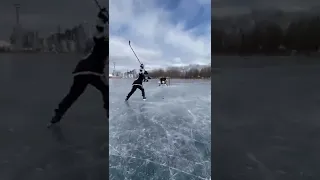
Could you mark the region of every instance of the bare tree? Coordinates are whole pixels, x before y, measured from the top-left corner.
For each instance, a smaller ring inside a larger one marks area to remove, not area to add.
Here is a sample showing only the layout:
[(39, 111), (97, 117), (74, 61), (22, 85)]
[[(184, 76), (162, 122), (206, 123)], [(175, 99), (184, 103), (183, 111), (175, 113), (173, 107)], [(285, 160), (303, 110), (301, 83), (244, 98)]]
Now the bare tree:
[(186, 79), (205, 78), (210, 78), (211, 76), (211, 66), (209, 65), (199, 69), (197, 68), (191, 68), (187, 70), (185, 70), (185, 67), (169, 67), (166, 69), (156, 69), (149, 72), (149, 75), (154, 78), (164, 77), (177, 78)]

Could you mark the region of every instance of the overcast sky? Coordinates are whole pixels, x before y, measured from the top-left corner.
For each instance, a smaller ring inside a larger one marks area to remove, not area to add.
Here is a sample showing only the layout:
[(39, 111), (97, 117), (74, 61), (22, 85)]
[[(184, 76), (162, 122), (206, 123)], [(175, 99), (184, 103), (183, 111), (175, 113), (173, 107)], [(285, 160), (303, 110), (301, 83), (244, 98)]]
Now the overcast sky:
[(320, 1), (318, 0), (212, 0), (212, 15), (215, 16), (235, 15), (250, 12), (252, 8), (253, 9), (269, 8), (271, 9), (275, 8), (280, 9), (287, 11), (289, 11), (306, 10), (316, 6), (320, 6)]
[(209, 64), (211, 61), (211, 6), (211, 0), (120, 0), (110, 0), (109, 6), (110, 14), (110, 65), (112, 70), (114, 61), (116, 64), (116, 70), (124, 70), (139, 69), (139, 64), (128, 44), (131, 39), (131, 45), (140, 59), (145, 65), (147, 69), (157, 68), (159, 67), (164, 68), (168, 66), (178, 65), (201, 64)]
[[(57, 27), (59, 24), (63, 28), (70, 28), (82, 22), (86, 21), (91, 25), (95, 23), (96, 13), (97, 15), (98, 10), (95, 4), (94, 0), (49, 0), (51, 1), (43, 0), (0, 0), (0, 40), (8, 40), (16, 21), (15, 9), (13, 4), (17, 3), (21, 4), (20, 13), (20, 20), (23, 27), (29, 29), (38, 30), (41, 35), (47, 35), (51, 32), (57, 32)], [(99, 0), (102, 5), (107, 6), (107, 0)]]

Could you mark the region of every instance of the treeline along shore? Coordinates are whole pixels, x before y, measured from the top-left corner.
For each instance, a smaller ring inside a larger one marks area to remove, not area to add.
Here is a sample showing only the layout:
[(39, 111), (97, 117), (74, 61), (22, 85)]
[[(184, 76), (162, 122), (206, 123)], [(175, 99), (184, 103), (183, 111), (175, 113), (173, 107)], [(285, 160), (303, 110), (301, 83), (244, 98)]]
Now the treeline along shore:
[(169, 67), (165, 69), (159, 68), (161, 69), (156, 69), (149, 71), (148, 72), (151, 77), (155, 78), (164, 77), (168, 77), (178, 79), (204, 79), (211, 78), (211, 67), (209, 64), (208, 66), (200, 67), (193, 67), (186, 69), (183, 67)]
[(216, 28), (212, 24), (212, 54), (221, 56), (226, 55), (261, 55), (284, 56), (294, 55), (315, 56), (320, 56), (320, 16), (312, 16), (293, 21), (284, 26), (276, 23), (271, 20), (262, 20), (254, 23), (253, 27), (249, 30), (245, 30), (235, 27), (233, 31)]

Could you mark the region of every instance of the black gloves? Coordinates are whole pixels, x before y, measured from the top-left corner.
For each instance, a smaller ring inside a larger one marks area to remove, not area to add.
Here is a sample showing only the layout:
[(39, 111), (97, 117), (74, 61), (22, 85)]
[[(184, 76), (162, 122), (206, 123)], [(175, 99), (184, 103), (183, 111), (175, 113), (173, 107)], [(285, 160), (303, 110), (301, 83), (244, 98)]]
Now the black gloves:
[(99, 12), (98, 14), (98, 18), (102, 20), (104, 22), (102, 23), (107, 23), (109, 20), (106, 8), (102, 8)]

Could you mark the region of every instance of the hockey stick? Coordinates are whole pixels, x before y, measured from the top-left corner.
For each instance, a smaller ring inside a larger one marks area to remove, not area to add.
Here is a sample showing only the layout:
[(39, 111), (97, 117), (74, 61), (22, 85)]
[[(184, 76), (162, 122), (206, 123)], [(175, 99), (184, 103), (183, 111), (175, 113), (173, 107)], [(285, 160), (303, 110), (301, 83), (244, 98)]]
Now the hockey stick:
[(103, 9), (107, 11), (107, 16), (109, 22), (109, 14), (107, 10), (105, 9), (107, 8), (102, 7), (98, 1), (99, 0), (94, 0), (94, 1), (101, 12), (102, 9), (103, 11)]
[(101, 11), (102, 9), (102, 8), (97, 0), (94, 0), (97, 6)]
[(139, 59), (132, 47), (130, 42), (129, 40), (129, 45), (132, 51), (140, 64), (142, 64)]

